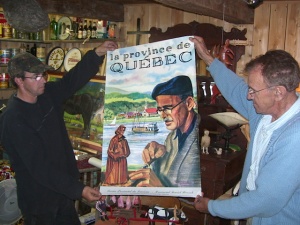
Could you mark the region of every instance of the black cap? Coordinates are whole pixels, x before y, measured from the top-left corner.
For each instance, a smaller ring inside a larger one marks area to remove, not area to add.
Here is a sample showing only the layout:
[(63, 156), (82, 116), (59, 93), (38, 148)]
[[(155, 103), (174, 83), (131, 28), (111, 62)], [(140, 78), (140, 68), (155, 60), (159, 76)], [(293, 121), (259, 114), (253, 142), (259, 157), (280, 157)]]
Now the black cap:
[(14, 76), (16, 76), (23, 73), (24, 71), (34, 73), (42, 73), (48, 70), (54, 70), (54, 68), (45, 64), (42, 62), (37, 58), (31, 54), (26, 52), (24, 53), (20, 53), (15, 56), (11, 59), (9, 60), (8, 65), (8, 71), (9, 75)]
[(193, 90), (191, 81), (189, 77), (184, 75), (180, 75), (173, 78), (166, 82), (162, 83), (159, 84), (155, 86), (152, 92), (152, 98), (155, 99), (159, 95), (180, 95), (193, 96)]

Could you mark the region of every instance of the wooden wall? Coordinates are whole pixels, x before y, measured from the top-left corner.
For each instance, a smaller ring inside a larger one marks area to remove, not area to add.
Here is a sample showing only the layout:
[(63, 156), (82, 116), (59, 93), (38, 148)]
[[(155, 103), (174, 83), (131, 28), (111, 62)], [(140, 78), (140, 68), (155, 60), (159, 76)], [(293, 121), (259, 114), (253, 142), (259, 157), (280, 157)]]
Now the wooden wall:
[(255, 9), (255, 18), (253, 32), (253, 43), (252, 56), (254, 57), (264, 53), (268, 50), (273, 49), (283, 49), (291, 53), (296, 59), (300, 64), (300, 1), (292, 2), (264, 2), (262, 5)]
[[(221, 20), (206, 16), (194, 14), (171, 8), (156, 4), (135, 4), (131, 5), (125, 5), (125, 19), (124, 23), (119, 23), (120, 35), (125, 37), (125, 46), (132, 46), (136, 45), (136, 35), (127, 35), (127, 31), (137, 31), (137, 18), (141, 18), (141, 24), (140, 29), (143, 31), (149, 31), (151, 27), (157, 27), (162, 29), (162, 31), (166, 31), (166, 29), (180, 23), (189, 23), (193, 21), (196, 21), (200, 23), (210, 23), (219, 26), (224, 27), (224, 31), (228, 32), (234, 27), (242, 30), (246, 28), (247, 32), (246, 36), (248, 40), (252, 40), (253, 25), (239, 25), (231, 24)], [(252, 46), (246, 46), (245, 54), (242, 58), (238, 64), (237, 68), (237, 72), (240, 74), (244, 66), (244, 62), (250, 61)], [(141, 36), (140, 43), (141, 44), (149, 43), (148, 42), (149, 35), (146, 34)]]
[[(210, 23), (215, 25), (224, 27), (224, 31), (230, 31), (230, 29), (234, 27), (242, 30), (246, 27), (247, 31), (246, 37), (252, 44), (246, 46), (245, 54), (240, 60), (237, 67), (237, 73), (241, 76), (244, 67), (247, 62), (258, 55), (265, 53), (268, 49), (283, 49), (291, 53), (300, 64), (300, 1), (287, 1), (283, 2), (279, 1), (266, 1), (255, 9), (254, 24), (245, 24), (239, 25), (228, 23), (218, 19), (201, 15), (190, 13), (156, 4), (126, 5), (125, 8), (125, 23), (119, 23), (120, 33), (125, 39), (124, 46), (131, 46), (135, 45), (135, 35), (126, 35), (127, 31), (136, 31), (137, 18), (141, 18), (141, 30), (146, 31), (153, 27), (160, 27), (164, 32), (167, 28), (179, 23), (188, 23), (194, 20), (201, 23)], [(148, 43), (149, 35), (142, 35), (140, 41), (141, 44)]]

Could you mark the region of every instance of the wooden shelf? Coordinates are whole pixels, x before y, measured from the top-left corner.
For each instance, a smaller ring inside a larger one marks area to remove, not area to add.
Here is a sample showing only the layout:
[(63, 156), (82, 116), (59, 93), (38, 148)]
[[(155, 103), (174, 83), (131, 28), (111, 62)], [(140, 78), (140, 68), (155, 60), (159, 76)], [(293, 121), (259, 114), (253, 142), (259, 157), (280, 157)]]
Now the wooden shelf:
[(90, 39), (86, 41), (84, 40), (86, 39), (82, 39), (66, 40), (46, 40), (43, 42), (47, 44), (58, 43), (64, 42), (67, 43), (81, 43), (85, 41), (85, 43), (92, 43), (103, 42), (109, 40), (115, 41), (118, 42), (124, 42), (124, 40), (123, 39), (111, 38), (102, 38), (100, 39)]
[(22, 39), (14, 39), (0, 38), (0, 41), (3, 42), (16, 42), (33, 43), (51, 44), (54, 43), (81, 43), (85, 41), (85, 44), (86, 43), (90, 43), (103, 42), (107, 40), (112, 40), (118, 42), (124, 42), (124, 40), (123, 39), (111, 38), (92, 39), (90, 39), (86, 41), (85, 40), (85, 39), (64, 40), (40, 40)]
[(17, 42), (32, 43), (45, 43), (46, 45), (46, 42), (42, 40), (38, 40), (24, 39), (12, 39), (4, 38), (0, 38), (0, 41), (3, 42)]

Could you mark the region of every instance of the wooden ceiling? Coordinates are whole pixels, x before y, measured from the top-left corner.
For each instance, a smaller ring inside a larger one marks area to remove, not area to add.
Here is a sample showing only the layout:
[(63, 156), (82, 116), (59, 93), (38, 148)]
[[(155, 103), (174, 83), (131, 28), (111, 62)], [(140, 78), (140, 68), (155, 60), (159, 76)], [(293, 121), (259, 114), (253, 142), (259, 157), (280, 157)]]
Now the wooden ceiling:
[[(228, 22), (238, 24), (253, 24), (254, 20), (254, 9), (246, 4), (244, 0), (105, 0), (95, 0), (91, 1), (81, 0), (37, 0), (41, 5), (44, 10), (48, 13), (54, 13), (72, 16), (76, 15), (79, 17), (85, 17), (87, 18), (108, 20), (118, 22), (124, 22), (124, 5), (129, 4), (147, 4), (152, 3), (161, 4), (166, 6), (201, 15), (209, 16), (220, 19), (223, 19)], [(292, 1), (290, 0), (263, 0), (268, 1)]]

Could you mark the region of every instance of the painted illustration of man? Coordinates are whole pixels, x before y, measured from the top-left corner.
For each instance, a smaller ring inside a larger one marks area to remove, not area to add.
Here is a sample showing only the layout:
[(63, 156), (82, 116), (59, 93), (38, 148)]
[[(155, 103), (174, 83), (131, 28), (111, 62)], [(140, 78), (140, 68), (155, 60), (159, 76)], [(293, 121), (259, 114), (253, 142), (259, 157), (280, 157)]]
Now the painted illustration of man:
[[(157, 187), (161, 186), (170, 187), (201, 187), (200, 170), (200, 157), (198, 131), (200, 121), (200, 117), (194, 110), (196, 104), (193, 95), (193, 90), (191, 81), (188, 76), (181, 75), (173, 78), (166, 82), (156, 85), (152, 92), (152, 98), (156, 100), (157, 104), (157, 111), (163, 120), (166, 127), (170, 132), (165, 140), (164, 144), (160, 144), (155, 141), (150, 142), (143, 151), (143, 161), (152, 169), (143, 169), (130, 174), (130, 180), (135, 182), (140, 181), (136, 186), (148, 186)], [(152, 171), (156, 175), (153, 179)], [(151, 172), (147, 174), (146, 171)]]
[(106, 176), (105, 183), (111, 185), (117, 185), (126, 183), (128, 180), (128, 173), (127, 158), (130, 154), (130, 149), (127, 141), (124, 135), (126, 128), (124, 125), (120, 125), (116, 130), (115, 132), (115, 136), (110, 140), (110, 143), (107, 152), (108, 155), (106, 169)]

